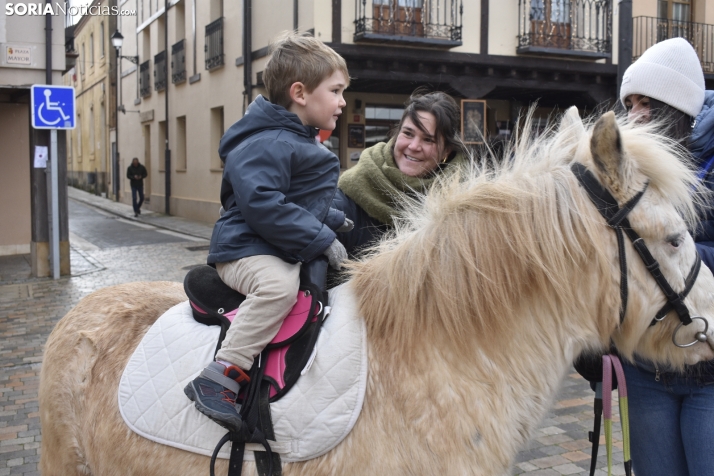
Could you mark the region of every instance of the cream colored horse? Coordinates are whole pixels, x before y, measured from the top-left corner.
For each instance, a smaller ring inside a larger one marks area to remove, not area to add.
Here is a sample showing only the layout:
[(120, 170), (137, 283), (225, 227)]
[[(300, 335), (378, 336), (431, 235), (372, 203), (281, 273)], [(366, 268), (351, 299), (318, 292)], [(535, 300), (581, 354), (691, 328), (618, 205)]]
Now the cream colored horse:
[[(705, 317), (710, 322), (709, 341), (681, 350), (670, 341), (678, 320), (674, 313), (652, 328), (648, 325), (665, 300), (630, 244), (626, 245), (629, 279), (629, 302), (623, 325), (619, 324), (620, 295), (616, 240), (568, 167), (574, 159), (586, 165), (621, 204), (649, 184), (648, 189), (628, 219), (651, 249), (672, 286), (679, 291), (695, 259), (695, 246), (687, 230), (695, 216), (695, 176), (672, 146), (649, 130), (618, 124), (610, 112), (593, 125), (584, 125), (572, 109), (555, 134), (533, 141), (523, 140), (506, 166), (470, 173), (443, 183), (407, 211), (393, 236), (383, 241), (367, 259), (353, 265), (351, 285), (369, 332), (369, 378), (364, 408), (354, 429), (341, 444), (324, 456), (309, 461), (284, 465), (285, 475), (507, 475), (517, 455), (545, 415), (572, 360), (584, 349), (605, 347), (612, 337), (623, 356), (630, 357), (633, 352), (676, 367), (714, 357), (711, 344), (714, 278), (705, 266), (686, 301), (693, 315)], [(208, 458), (151, 442), (131, 432), (124, 424), (117, 409), (117, 387), (123, 367), (147, 328), (169, 307), (187, 298), (178, 283), (134, 283), (105, 289), (86, 297), (58, 323), (47, 343), (40, 384), (42, 437), (41, 469), (43, 475), (119, 475), (208, 474)], [(703, 321), (699, 320), (679, 331), (683, 342), (703, 328)], [(227, 474), (225, 460), (217, 465), (217, 474)], [(245, 463), (245, 474), (254, 474), (254, 465)]]

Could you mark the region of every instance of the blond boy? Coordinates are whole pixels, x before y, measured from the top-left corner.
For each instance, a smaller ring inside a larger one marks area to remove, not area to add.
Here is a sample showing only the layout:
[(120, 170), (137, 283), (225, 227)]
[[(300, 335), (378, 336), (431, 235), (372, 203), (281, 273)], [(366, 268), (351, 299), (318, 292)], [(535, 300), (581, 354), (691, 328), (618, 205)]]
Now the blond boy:
[(197, 409), (228, 429), (238, 429), (242, 423), (234, 402), (241, 386), (249, 381), (247, 373), (255, 358), (274, 337), (297, 298), (300, 266), (323, 254), (327, 256), (332, 267), (339, 269), (347, 253), (336, 238), (335, 231), (350, 226), (343, 213), (330, 207), (335, 193), (340, 167), (338, 158), (317, 141), (318, 129), (333, 130), (345, 104), (343, 92), (350, 82), (345, 60), (315, 37), (288, 33), (276, 43), (263, 73), (263, 78), (270, 100), (260, 96), (248, 107), (245, 115), (230, 128), (221, 139), (219, 153), (225, 164), (220, 194), (221, 203), (225, 212), (214, 226), (207, 263), (214, 265), (224, 283), (246, 296), (213, 362), (183, 390), (195, 404)]

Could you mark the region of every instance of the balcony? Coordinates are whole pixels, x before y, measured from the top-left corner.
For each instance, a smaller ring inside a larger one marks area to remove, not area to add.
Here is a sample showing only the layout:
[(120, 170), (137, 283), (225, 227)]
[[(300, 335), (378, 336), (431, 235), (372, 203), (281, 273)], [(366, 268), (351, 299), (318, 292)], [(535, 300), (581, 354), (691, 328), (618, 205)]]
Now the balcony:
[(185, 41), (183, 39), (173, 45), (172, 44), (171, 57), (171, 77), (172, 83), (176, 84), (184, 82), (186, 79), (185, 56)]
[(640, 57), (650, 46), (667, 39), (678, 37), (682, 37), (691, 43), (698, 56), (705, 73), (714, 73), (714, 25), (641, 16), (633, 18), (633, 61)]
[(205, 44), (204, 48), (205, 56), (205, 66), (208, 71), (224, 66), (223, 35), (223, 18), (219, 18), (205, 26)]
[(517, 53), (576, 57), (597, 59), (610, 58), (612, 43), (611, 19), (612, 13), (611, 0), (519, 0), (519, 29)]
[(152, 87), (151, 89), (150, 68), (150, 59), (145, 62), (140, 64), (139, 69), (139, 78), (140, 96), (145, 98), (151, 95)]
[(167, 85), (167, 69), (166, 50), (163, 50), (154, 56), (154, 89), (157, 91), (162, 91), (166, 89)]
[(385, 42), (450, 48), (462, 45), (463, 2), (459, 0), (357, 0), (356, 5), (356, 12), (354, 42)]

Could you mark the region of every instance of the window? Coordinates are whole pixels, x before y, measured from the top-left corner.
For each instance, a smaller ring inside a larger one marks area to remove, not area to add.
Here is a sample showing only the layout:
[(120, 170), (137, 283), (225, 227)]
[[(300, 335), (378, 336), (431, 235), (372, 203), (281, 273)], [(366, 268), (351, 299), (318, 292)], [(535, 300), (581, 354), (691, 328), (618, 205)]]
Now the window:
[(690, 0), (658, 0), (658, 17), (664, 19), (669, 19), (674, 21), (685, 22), (691, 21), (691, 4)]
[(209, 12), (211, 21), (215, 21), (217, 19), (223, 17), (223, 0), (209, 0)]
[(209, 153), (211, 158), (210, 165), (210, 169), (214, 171), (221, 171), (224, 165), (220, 158), (218, 151), (219, 144), (224, 132), (224, 111), (223, 107), (211, 108), (210, 140), (210, 149)]
[[(152, 161), (151, 150), (151, 129), (150, 124), (144, 124), (142, 132), (143, 132), (144, 152), (144, 158), (143, 163), (147, 169), (147, 171), (150, 170)], [(150, 182), (150, 180), (145, 181), (145, 188)], [(149, 192), (145, 191), (145, 195), (149, 195)]]
[(81, 48), (80, 65), (80, 69), (81, 75), (85, 75), (85, 62), (87, 58), (86, 59), (85, 45), (83, 42)]
[(571, 13), (570, 9), (571, 0), (530, 0), (530, 26), (531, 42), (532, 46), (549, 47), (565, 49), (570, 48), (571, 26)]
[(94, 43), (93, 34), (90, 34), (90, 57), (89, 62), (90, 60), (90, 66), (94, 67)]
[(82, 129), (83, 125), (81, 113), (77, 113), (76, 123), (77, 141), (76, 139), (77, 145), (76, 143), (77, 151), (77, 156), (78, 162), (81, 162), (82, 150)]
[(186, 116), (181, 116), (176, 118), (176, 170), (180, 170), (184, 171), (187, 169), (186, 138)]
[(374, 15), (373, 28), (375, 33), (394, 34), (412, 36), (424, 36), (424, 27), (422, 21), (422, 0), (373, 0), (373, 17)]
[(693, 43), (693, 34), (691, 22), (691, 5), (690, 0), (660, 0), (658, 3), (658, 17), (662, 20), (670, 20), (658, 22), (658, 42), (669, 38), (678, 37), (683, 37)]
[(105, 35), (104, 24), (102, 21), (100, 24), (100, 56), (102, 59), (105, 55)]
[(95, 138), (95, 124), (94, 117), (93, 104), (89, 110), (89, 117), (88, 126), (89, 130), (88, 141), (90, 160), (94, 160)]
[(373, 105), (367, 105), (365, 108), (365, 117), (366, 121), (365, 134), (365, 148), (368, 148), (380, 142), (387, 142), (390, 131), (399, 124), (404, 110), (403, 106)]
[(207, 70), (211, 70), (220, 67), (224, 65), (223, 36), (223, 18), (218, 18), (206, 26), (205, 41), (204, 49), (205, 55), (205, 65)]
[(166, 147), (167, 127), (167, 121), (161, 121), (158, 123), (159, 127), (158, 149), (159, 167), (158, 166), (159, 172), (165, 172), (165, 151)]
[(181, 1), (175, 5), (175, 37), (177, 41), (185, 37), (185, 1)]

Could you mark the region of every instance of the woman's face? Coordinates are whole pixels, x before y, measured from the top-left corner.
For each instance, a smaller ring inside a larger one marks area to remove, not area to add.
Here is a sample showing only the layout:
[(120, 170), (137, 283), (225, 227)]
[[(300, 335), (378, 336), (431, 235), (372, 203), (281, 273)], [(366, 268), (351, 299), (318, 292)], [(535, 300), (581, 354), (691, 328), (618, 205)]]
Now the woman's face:
[(633, 94), (626, 97), (624, 104), (628, 111), (628, 120), (636, 122), (649, 122), (651, 118), (650, 111), (650, 99), (649, 97), (637, 94)]
[(451, 151), (444, 149), (444, 142), (443, 138), (436, 140), (436, 121), (433, 114), (426, 112), (416, 112), (427, 133), (422, 132), (409, 117), (405, 118), (397, 135), (394, 148), (394, 158), (399, 170), (407, 176), (418, 177), (424, 177), (436, 169), (438, 165)]

